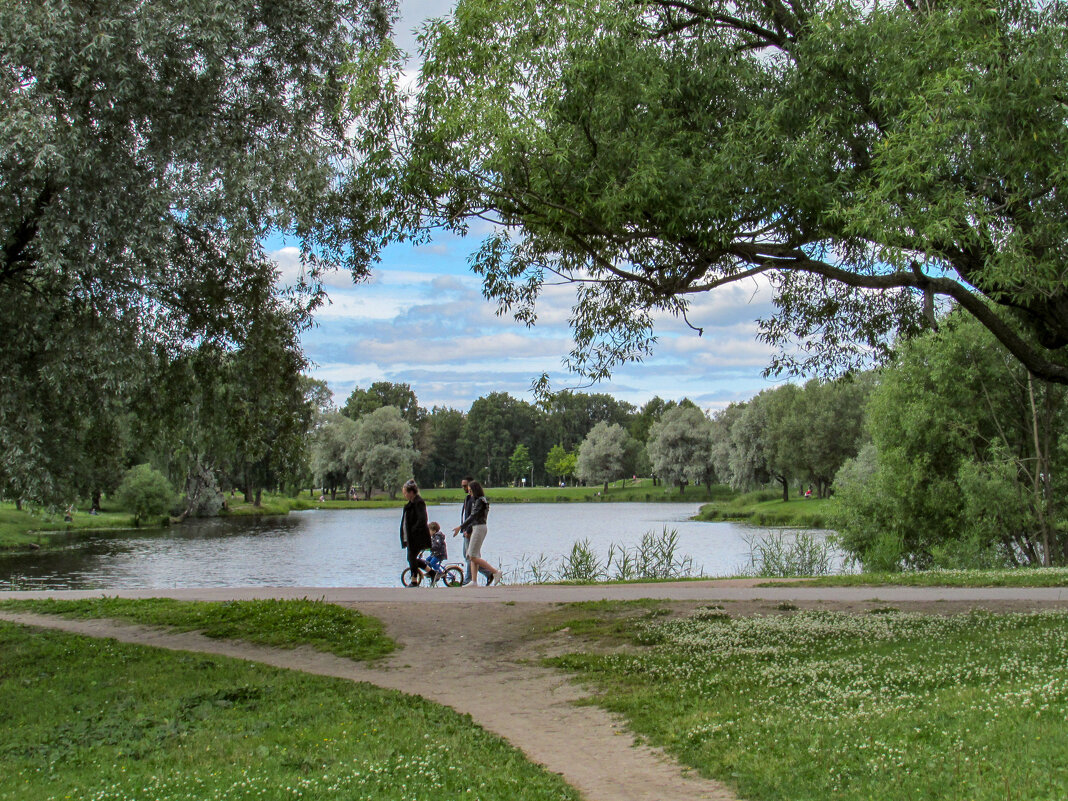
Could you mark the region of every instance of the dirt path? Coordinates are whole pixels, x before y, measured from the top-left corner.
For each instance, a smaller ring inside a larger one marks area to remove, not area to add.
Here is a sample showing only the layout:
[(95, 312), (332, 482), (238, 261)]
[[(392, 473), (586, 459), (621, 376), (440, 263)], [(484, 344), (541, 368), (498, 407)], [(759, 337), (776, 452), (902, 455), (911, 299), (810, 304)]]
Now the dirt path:
[[(814, 608), (859, 611), (889, 602), (903, 610), (950, 613), (980, 606), (1001, 612), (1068, 605), (1066, 588), (1014, 589), (752, 587), (752, 582), (730, 581), (643, 585), (606, 585), (579, 587), (508, 587), (472, 590), (416, 590), (360, 588), (220, 588), (108, 591), (125, 597), (172, 597), (190, 600), (219, 600), (247, 598), (317, 598), (354, 607), (381, 620), (403, 647), (385, 662), (372, 668), (308, 648), (283, 650), (101, 620), (80, 621), (0, 612), (0, 619), (165, 648), (213, 653), (415, 693), (468, 714), (483, 727), (504, 737), (531, 759), (560, 774), (589, 801), (663, 801), (735, 798), (724, 786), (689, 773), (656, 749), (637, 744), (621, 720), (596, 707), (574, 705), (585, 693), (561, 673), (540, 666), (540, 658), (549, 653), (584, 649), (566, 634), (529, 636), (565, 602), (607, 599), (662, 598), (681, 610), (712, 601), (723, 602), (731, 615), (776, 614), (782, 608)], [(100, 597), (101, 591), (0, 593), (0, 597)]]
[(687, 772), (657, 749), (637, 744), (621, 720), (596, 707), (573, 704), (585, 694), (559, 672), (537, 666), (536, 660), (554, 645), (552, 639), (533, 644), (527, 636), (533, 623), (555, 604), (494, 605), (498, 614), (479, 617), (479, 625), (466, 624), (482, 611), (469, 603), (422, 605), (387, 603), (361, 603), (359, 609), (384, 621), (389, 633), (403, 645), (388, 661), (373, 668), (311, 649), (281, 650), (104, 620), (69, 620), (53, 616), (0, 614), (2, 620), (171, 649), (213, 653), (311, 673), (349, 679), (414, 693), (470, 715), (476, 723), (510, 741), (532, 760), (561, 775), (589, 801), (688, 801), (692, 799), (734, 800), (734, 796), (723, 786)]

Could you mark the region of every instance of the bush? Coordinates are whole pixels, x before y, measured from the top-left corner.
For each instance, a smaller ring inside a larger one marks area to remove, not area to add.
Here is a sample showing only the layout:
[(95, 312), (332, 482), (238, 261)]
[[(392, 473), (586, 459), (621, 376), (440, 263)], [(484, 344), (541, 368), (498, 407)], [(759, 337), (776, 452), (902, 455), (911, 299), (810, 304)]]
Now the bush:
[(116, 499), (123, 508), (134, 515), (135, 523), (139, 525), (142, 519), (163, 516), (174, 502), (175, 493), (167, 477), (149, 464), (141, 464), (130, 469), (125, 475), (116, 493)]

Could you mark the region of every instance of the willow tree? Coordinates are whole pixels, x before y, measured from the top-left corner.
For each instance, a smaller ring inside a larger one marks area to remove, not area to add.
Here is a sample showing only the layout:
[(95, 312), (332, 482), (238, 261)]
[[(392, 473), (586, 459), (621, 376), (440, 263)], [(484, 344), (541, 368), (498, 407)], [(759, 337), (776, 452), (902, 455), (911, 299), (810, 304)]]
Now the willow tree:
[(770, 370), (831, 371), (855, 366), (889, 351), (896, 337), (933, 326), (938, 305), (959, 305), (983, 324), (1030, 372), (1048, 381), (1068, 383), (1068, 195), (1063, 190), (1068, 160), (1068, 8), (1061, 2), (951, 0), (947, 2), (804, 0), (461, 0), (451, 17), (427, 26), (421, 79), (407, 124), (402, 194), (414, 203), (415, 221), (464, 230), (477, 218), (496, 225), (473, 261), (488, 296), (526, 322), (536, 320), (538, 295), (546, 282), (573, 281), (579, 294), (571, 316), (576, 342), (570, 366), (596, 379), (650, 351), (657, 314), (687, 315), (694, 297), (742, 281), (765, 281), (774, 295), (774, 312), (760, 322), (760, 338), (781, 347)]
[(350, 166), (368, 163), (366, 106), (350, 102), (352, 85), (374, 76), (390, 45), (380, 46), (395, 12), (395, 0), (201, 0), (149, 3), (132, 0), (11, 0), (0, 5), (0, 340), (0, 492), (10, 497), (57, 501), (83, 493), (86, 456), (101, 447), (88, 423), (122, 402), (123, 392), (140, 377), (146, 353), (171, 355), (192, 344), (213, 341), (224, 347), (240, 346), (276, 297), (276, 271), (262, 244), (268, 236), (286, 236), (300, 248), (306, 269), (293, 309), (307, 311), (317, 303), (316, 272), (325, 265), (346, 264), (359, 276), (366, 273), (380, 226), (371, 173)]

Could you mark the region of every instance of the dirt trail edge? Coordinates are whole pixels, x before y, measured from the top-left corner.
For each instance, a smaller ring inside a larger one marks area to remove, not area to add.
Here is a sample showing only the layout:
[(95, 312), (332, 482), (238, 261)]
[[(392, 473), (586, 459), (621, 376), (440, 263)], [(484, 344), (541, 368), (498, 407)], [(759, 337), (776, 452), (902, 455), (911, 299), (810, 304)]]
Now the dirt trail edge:
[(734, 801), (735, 796), (722, 785), (687, 771), (655, 748), (636, 744), (622, 720), (599, 708), (573, 704), (585, 694), (563, 674), (536, 664), (542, 652), (525, 636), (548, 605), (533, 603), (499, 606), (487, 617), (476, 603), (414, 604), (366, 602), (352, 605), (384, 621), (389, 634), (404, 647), (373, 668), (309, 648), (283, 650), (106, 620), (74, 620), (51, 616), (0, 612), (1, 620), (163, 648), (217, 654), (320, 675), (338, 677), (417, 694), (471, 716), (476, 723), (508, 740), (534, 761), (559, 774), (589, 801), (690, 801), (695, 798)]

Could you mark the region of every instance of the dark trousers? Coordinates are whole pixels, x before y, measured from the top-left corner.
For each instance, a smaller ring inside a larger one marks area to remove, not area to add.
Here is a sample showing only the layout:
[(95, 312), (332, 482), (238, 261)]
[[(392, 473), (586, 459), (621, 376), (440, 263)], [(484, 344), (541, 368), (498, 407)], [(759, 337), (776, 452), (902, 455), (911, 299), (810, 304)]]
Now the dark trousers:
[(423, 549), (413, 547), (410, 544), (407, 548), (407, 557), (408, 563), (414, 575), (420, 571), (419, 558), (418, 560), (419, 554)]

